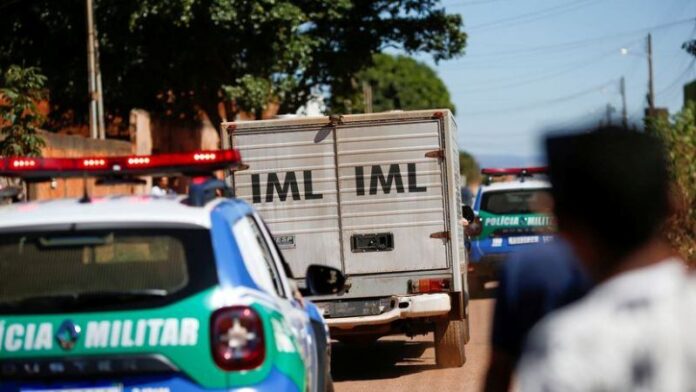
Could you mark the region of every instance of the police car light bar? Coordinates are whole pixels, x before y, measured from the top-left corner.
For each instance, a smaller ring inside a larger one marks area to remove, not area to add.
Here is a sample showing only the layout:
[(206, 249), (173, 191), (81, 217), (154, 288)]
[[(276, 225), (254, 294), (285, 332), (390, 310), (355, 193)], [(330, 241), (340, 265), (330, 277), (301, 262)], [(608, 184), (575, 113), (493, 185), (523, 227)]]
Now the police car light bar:
[(529, 167), (525, 168), (485, 168), (481, 170), (482, 175), (494, 176), (515, 175), (521, 177), (530, 176), (534, 174), (545, 174), (549, 170), (545, 167)]
[(172, 173), (178, 173), (194, 175), (236, 167), (242, 162), (238, 150), (230, 149), (226, 150), (210, 150), (185, 153), (174, 153), (153, 155), (113, 156), (74, 158), (0, 157), (0, 176), (13, 177), (37, 181), (53, 178), (80, 177), (88, 176), (93, 177), (142, 176)]

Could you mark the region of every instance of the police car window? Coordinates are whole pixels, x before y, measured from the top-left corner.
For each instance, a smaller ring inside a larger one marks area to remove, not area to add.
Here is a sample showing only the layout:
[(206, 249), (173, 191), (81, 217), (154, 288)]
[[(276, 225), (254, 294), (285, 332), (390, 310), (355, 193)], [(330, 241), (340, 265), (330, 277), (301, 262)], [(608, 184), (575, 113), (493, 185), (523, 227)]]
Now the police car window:
[(524, 214), (536, 212), (534, 208), (540, 204), (540, 199), (546, 195), (548, 191), (545, 189), (525, 189), (521, 190), (492, 191), (485, 192), (482, 197), (480, 210), (495, 214)]
[(260, 288), (269, 293), (274, 293), (280, 296), (284, 296), (284, 291), (270, 250), (259, 228), (256, 224), (252, 217), (248, 216), (239, 220), (233, 227), (233, 233), (237, 241), (243, 261), (253, 280)]
[[(0, 236), (0, 307), (14, 302), (40, 298), (56, 298), (68, 295), (74, 299), (89, 297), (94, 299), (97, 294), (105, 296), (102, 303), (119, 302), (129, 294), (138, 293), (153, 293), (159, 296), (168, 296), (198, 283), (195, 275), (201, 267), (193, 266), (201, 255), (211, 254), (210, 236), (206, 230), (137, 228), (139, 229), (61, 231), (57, 232), (6, 233)], [(110, 299), (108, 294), (118, 294)]]

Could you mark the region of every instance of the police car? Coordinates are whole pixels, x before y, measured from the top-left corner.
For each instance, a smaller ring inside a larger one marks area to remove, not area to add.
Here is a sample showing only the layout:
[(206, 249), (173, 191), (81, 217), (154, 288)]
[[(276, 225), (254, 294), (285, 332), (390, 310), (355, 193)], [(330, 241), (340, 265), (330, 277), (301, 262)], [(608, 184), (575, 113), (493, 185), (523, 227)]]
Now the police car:
[[(189, 195), (91, 197), (22, 203), (0, 207), (0, 392), (34, 391), (115, 392), (214, 391), (330, 391), (328, 330), (315, 305), (303, 299), (289, 279), (289, 269), (262, 219), (246, 202), (216, 195), (226, 191), (224, 183), (213, 178), (212, 172), (241, 164), (238, 151), (226, 150), (164, 155), (70, 159), (0, 158), (0, 176), (15, 176), (31, 182), (59, 177), (90, 176), (107, 183), (141, 181), (138, 176), (180, 173), (192, 176)], [(315, 265), (306, 270), (308, 294), (332, 294), (341, 291), (345, 279), (339, 270)]]
[(474, 202), (473, 211), (476, 217), (466, 230), (470, 243), (470, 256), (468, 274), (469, 289), (473, 292), (482, 292), (485, 288), (485, 284), (496, 279), (498, 267), (506, 258), (509, 253), (528, 245), (553, 241), (554, 224), (551, 215), (543, 210), (547, 195), (550, 189), (550, 183), (542, 177), (547, 169), (539, 166), (529, 168), (483, 169), (482, 173), (485, 179), (484, 184), (480, 187)]

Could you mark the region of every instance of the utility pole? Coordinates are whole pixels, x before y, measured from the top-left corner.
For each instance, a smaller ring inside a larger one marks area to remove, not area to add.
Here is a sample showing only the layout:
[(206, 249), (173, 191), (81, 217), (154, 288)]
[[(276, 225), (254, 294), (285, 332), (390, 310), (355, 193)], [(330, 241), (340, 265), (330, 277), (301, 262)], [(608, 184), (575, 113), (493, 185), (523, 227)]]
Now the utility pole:
[[(98, 137), (103, 140), (106, 139), (104, 105), (104, 98), (102, 84), (102, 78), (100, 64), (100, 58), (99, 45), (98, 40), (95, 39), (96, 67), (96, 89), (98, 98), (97, 111), (97, 119)], [(98, 36), (98, 33), (95, 27), (95, 36)]]
[(649, 111), (650, 115), (653, 115), (655, 110), (654, 79), (653, 66), (652, 35), (649, 33), (647, 37), (647, 54), (649, 78), (648, 83), (648, 99)]
[(625, 77), (622, 76), (620, 80), (620, 92), (622, 99), (622, 124), (624, 129), (628, 129), (628, 122), (627, 109), (626, 96), (625, 81)]
[(98, 88), (98, 71), (96, 47), (96, 32), (94, 22), (94, 9), (93, 0), (86, 0), (87, 28), (87, 42), (88, 72), (89, 108), (89, 119), (90, 137), (95, 139), (100, 138), (99, 121), (98, 117), (99, 111), (99, 102), (101, 99), (100, 92)]
[(607, 103), (606, 108), (606, 126), (611, 126), (612, 124), (612, 114), (615, 110), (615, 108), (609, 103)]
[(371, 85), (367, 82), (363, 82), (362, 84), (364, 104), (364, 112), (367, 113), (372, 113), (373, 111), (373, 93)]
[(98, 138), (97, 113), (97, 99), (96, 66), (95, 39), (95, 35), (93, 13), (93, 0), (86, 0), (87, 28), (87, 44), (88, 66), (88, 78), (89, 104), (89, 119), (90, 137), (94, 139)]

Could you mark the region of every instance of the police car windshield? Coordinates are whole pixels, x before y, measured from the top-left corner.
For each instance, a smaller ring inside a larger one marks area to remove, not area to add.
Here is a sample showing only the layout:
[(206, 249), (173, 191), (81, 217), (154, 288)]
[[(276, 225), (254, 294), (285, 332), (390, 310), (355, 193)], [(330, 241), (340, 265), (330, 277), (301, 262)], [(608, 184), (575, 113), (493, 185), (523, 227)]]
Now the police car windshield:
[(134, 229), (88, 231), (5, 233), (0, 237), (0, 307), (15, 308), (18, 303), (44, 309), (48, 303), (61, 307), (73, 307), (115, 304), (170, 296), (188, 288), (195, 279), (195, 286), (200, 285), (201, 265), (206, 264), (201, 258), (207, 258), (213, 265), (209, 231), (193, 229)]
[(482, 194), (480, 210), (495, 214), (526, 214), (538, 212), (540, 206), (542, 202), (542, 198), (548, 193), (548, 189), (542, 188), (536, 189), (520, 189), (493, 191), (489, 191)]

